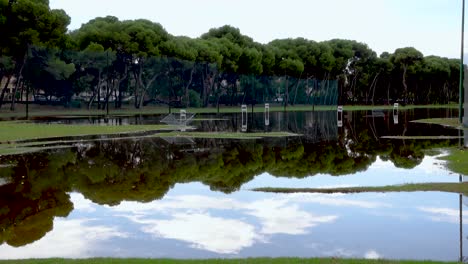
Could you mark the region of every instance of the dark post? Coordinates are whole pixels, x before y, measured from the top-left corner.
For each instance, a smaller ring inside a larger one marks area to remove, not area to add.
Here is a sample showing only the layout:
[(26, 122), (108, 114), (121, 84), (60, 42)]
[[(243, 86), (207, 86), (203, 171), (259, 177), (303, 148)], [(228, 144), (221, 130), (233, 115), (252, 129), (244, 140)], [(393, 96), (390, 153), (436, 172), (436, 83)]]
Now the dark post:
[(464, 36), (465, 16), (465, 0), (462, 0), (462, 19), (461, 40), (461, 49), (460, 68), (460, 72), (459, 93), (459, 121), (461, 125), (463, 122), (463, 95), (464, 89), (463, 85), (464, 77)]
[[(30, 118), (29, 117), (29, 83), (26, 83), (26, 119)], [(28, 48), (26, 57), (28, 60), (30, 49), (30, 45), (28, 44), (27, 50)]]
[(26, 119), (30, 118), (29, 117), (29, 84), (26, 84)]
[(106, 53), (107, 59), (107, 76), (106, 93), (106, 114), (108, 117), (109, 113), (109, 83), (110, 85), (109, 76), (109, 52), (107, 49)]

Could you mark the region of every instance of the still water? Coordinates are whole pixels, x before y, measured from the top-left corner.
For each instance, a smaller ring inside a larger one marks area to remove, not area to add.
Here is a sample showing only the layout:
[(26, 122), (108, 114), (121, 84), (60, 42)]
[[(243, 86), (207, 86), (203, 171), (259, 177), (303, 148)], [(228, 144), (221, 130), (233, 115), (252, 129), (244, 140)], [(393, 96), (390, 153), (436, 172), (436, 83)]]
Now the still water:
[[(205, 258), (274, 257), (287, 256), (310, 257), (324, 256), (368, 258), (458, 260), (461, 252), (467, 252), (468, 238), (459, 228), (466, 229), (467, 217), (461, 215), (468, 204), (468, 198), (458, 194), (437, 192), (342, 194), (276, 194), (251, 191), (257, 187), (301, 187), (320, 188), (362, 186), (380, 186), (394, 184), (434, 182), (458, 182), (461, 177), (445, 169), (443, 162), (437, 158), (446, 148), (460, 145), (459, 131), (440, 127), (411, 123), (413, 119), (456, 116), (448, 110), (418, 110), (399, 113), (397, 123), (391, 112), (380, 113), (354, 112), (345, 114), (342, 126), (338, 126), (336, 112), (271, 113), (269, 125), (265, 125), (263, 114), (249, 115), (248, 131), (285, 131), (300, 133), (300, 137), (247, 140), (193, 139), (180, 140), (154, 137), (123, 139), (110, 137), (77, 142), (66, 147), (26, 154), (0, 157), (0, 259), (59, 257), (73, 258), (102, 257)], [(190, 124), (196, 131), (239, 131), (242, 121), (241, 114), (220, 116), (204, 115)], [(110, 119), (43, 119), (36, 122), (85, 123), (116, 125), (124, 123), (158, 123), (164, 116), (144, 116)], [(385, 136), (415, 136), (420, 135), (444, 135), (454, 139), (426, 140), (381, 138)]]

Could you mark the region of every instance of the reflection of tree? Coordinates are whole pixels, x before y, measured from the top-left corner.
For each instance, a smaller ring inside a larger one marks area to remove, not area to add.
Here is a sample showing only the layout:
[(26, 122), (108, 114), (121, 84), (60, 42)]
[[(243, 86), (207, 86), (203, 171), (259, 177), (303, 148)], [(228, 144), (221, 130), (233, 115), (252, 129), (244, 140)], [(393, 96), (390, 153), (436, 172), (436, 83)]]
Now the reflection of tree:
[(53, 220), (55, 216), (66, 216), (73, 210), (73, 205), (70, 201), (67, 192), (69, 190), (61, 188), (69, 185), (60, 182), (59, 173), (51, 173), (54, 169), (54, 161), (47, 162), (44, 156), (40, 156), (30, 155), (31, 159), (23, 157), (18, 164), (11, 175), (12, 181), (8, 184), (0, 186), (0, 244), (7, 243), (12, 246), (22, 246), (35, 241), (44, 236), (48, 231), (52, 230), (53, 224)]

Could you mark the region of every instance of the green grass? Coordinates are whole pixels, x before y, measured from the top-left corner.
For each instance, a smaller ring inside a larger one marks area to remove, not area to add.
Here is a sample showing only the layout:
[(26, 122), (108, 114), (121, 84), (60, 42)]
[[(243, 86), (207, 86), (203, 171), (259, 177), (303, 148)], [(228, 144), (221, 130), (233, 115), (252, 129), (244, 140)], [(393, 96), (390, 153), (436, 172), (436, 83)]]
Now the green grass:
[[(70, 116), (74, 117), (93, 116), (105, 116), (107, 111), (93, 109), (89, 110), (82, 108), (65, 108), (61, 106), (51, 107), (53, 106), (45, 106), (31, 105), (29, 116), (32, 117), (59, 116)], [(131, 106), (125, 106), (121, 109), (110, 109), (109, 114), (111, 116), (145, 115), (160, 114), (167, 114), (170, 110), (166, 107), (160, 107), (152, 106), (144, 107), (140, 109), (136, 109)], [(360, 111), (376, 109), (383, 109), (388, 110), (393, 109), (393, 105), (377, 105), (373, 106), (369, 105), (347, 105), (343, 107), (345, 111)], [(399, 110), (418, 109), (429, 109), (450, 108), (457, 109), (457, 104), (450, 104), (448, 105), (416, 105), (400, 106)], [(12, 112), (6, 108), (0, 110), (0, 116), (4, 118), (21, 117), (25, 116), (24, 106), (18, 105), (17, 110)], [(188, 108), (187, 111), (193, 113), (217, 113), (217, 108), (213, 107), (207, 107), (205, 108)], [(312, 111), (313, 105), (296, 105), (294, 106), (288, 106), (287, 111), (295, 112), (296, 111)], [(219, 111), (221, 113), (240, 113), (240, 106), (231, 107), (229, 106), (222, 106)], [(318, 111), (336, 110), (336, 106), (315, 106), (313, 110)], [(284, 111), (284, 107), (280, 105), (271, 104), (270, 111), (273, 112), (279, 112)], [(264, 104), (259, 104), (254, 107), (254, 112), (264, 112)], [(174, 108), (171, 111), (176, 114), (180, 109)], [(249, 104), (248, 110), (250, 113), (251, 107)]]
[(452, 150), (451, 148), (449, 155), (439, 158), (447, 161), (447, 165), (446, 165), (451, 171), (455, 173), (464, 175), (468, 175), (468, 151), (465, 147), (465, 149), (457, 149), (453, 148)]
[(323, 193), (327, 194), (336, 193), (358, 193), (379, 192), (383, 193), (390, 192), (426, 192), (431, 191), (438, 192), (442, 192), (459, 193), (468, 194), (468, 183), (424, 183), (420, 184), (413, 184), (395, 185), (376, 187), (355, 187), (333, 188), (323, 188), (325, 189), (317, 188), (269, 188), (271, 187), (257, 188), (253, 189), (253, 191), (263, 192), (280, 193)]
[(396, 264), (440, 263), (458, 263), (456, 262), (446, 262), (424, 261), (411, 261), (389, 260), (377, 260), (355, 259), (325, 258), (258, 258), (236, 259), (220, 259), (198, 260), (183, 260), (161, 259), (119, 259), (99, 258), (97, 259), (85, 259), (81, 260), (61, 259), (26, 260), (20, 260), (0, 261), (0, 263), (45, 264), (123, 264), (151, 264), (155, 263), (160, 264), (213, 264), (223, 263), (234, 264), (240, 263), (263, 264), (301, 264), (305, 263), (316, 264), (375, 264), (381, 263)]

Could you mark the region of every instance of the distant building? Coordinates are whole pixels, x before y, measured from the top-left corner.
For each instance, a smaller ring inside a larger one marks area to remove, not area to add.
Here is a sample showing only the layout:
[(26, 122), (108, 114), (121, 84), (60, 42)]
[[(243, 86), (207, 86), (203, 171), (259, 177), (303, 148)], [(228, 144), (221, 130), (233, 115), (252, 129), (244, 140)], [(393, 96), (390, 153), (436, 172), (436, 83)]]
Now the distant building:
[[(11, 101), (12, 99), (13, 92), (17, 81), (15, 77), (12, 77), (6, 89), (4, 97), (4, 101)], [(2, 93), (6, 83), (8, 80), (8, 78), (4, 76), (0, 83), (0, 94)]]
[[(5, 89), (4, 100), (6, 102), (11, 102), (17, 81), (16, 77), (12, 76), (10, 80), (7, 87), (5, 88), (5, 86), (8, 80), (8, 77), (3, 77), (3, 78), (0, 83), (0, 95), (3, 91), (4, 87)], [(21, 89), (19, 88), (17, 92), (18, 93), (22, 96), (21, 100), (17, 100), (20, 101), (26, 101), (26, 94), (25, 92), (21, 94)], [(33, 92), (30, 92), (28, 100), (30, 101), (34, 101), (34, 97), (32, 93)]]

